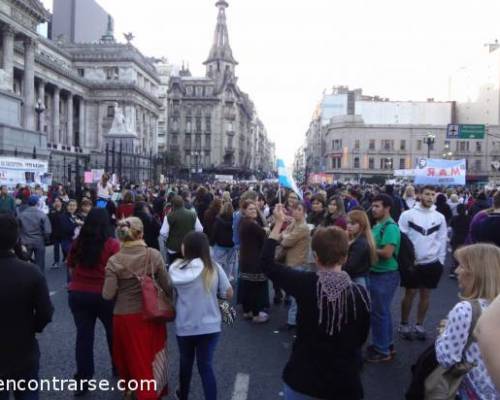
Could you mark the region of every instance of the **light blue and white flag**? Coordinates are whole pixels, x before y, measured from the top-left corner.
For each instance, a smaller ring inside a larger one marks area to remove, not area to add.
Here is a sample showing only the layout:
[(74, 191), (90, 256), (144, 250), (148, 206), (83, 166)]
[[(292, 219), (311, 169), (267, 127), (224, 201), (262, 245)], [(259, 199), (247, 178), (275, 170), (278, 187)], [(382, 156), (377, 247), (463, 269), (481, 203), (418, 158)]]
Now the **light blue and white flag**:
[(284, 160), (278, 158), (277, 163), (279, 183), (280, 186), (291, 190), (295, 192), (300, 198), (302, 201), (303, 195), (302, 197), (302, 192), (298, 187), (295, 181), (291, 175), (290, 175), (285, 166)]

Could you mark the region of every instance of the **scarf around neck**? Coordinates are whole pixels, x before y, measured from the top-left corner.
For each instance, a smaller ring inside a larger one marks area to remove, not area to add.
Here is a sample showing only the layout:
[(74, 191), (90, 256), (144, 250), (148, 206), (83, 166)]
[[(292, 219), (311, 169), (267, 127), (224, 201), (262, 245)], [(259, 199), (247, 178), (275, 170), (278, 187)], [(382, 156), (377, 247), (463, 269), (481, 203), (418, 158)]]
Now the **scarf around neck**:
[(326, 331), (328, 335), (332, 336), (335, 332), (339, 332), (344, 324), (349, 323), (349, 302), (352, 302), (353, 307), (354, 319), (356, 319), (357, 309), (356, 310), (355, 291), (358, 292), (363, 300), (365, 307), (369, 310), (369, 305), (359, 286), (353, 283), (348, 274), (344, 271), (339, 272), (333, 271), (317, 271), (318, 278), (317, 285), (317, 304), (319, 311), (319, 326), (326, 320)]

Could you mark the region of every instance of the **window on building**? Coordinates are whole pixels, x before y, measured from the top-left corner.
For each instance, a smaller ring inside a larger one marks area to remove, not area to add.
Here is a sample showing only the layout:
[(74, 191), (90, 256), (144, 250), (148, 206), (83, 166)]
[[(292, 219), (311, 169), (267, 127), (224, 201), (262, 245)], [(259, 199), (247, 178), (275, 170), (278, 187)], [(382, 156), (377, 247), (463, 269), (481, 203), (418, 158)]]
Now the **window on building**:
[(234, 128), (233, 121), (227, 121), (227, 131), (229, 132), (233, 132), (234, 130)]
[(201, 86), (197, 86), (196, 89), (196, 96), (198, 97), (202, 97), (203, 95), (203, 87)]
[(228, 148), (231, 149), (233, 148), (233, 137), (232, 135), (228, 135)]
[(382, 149), (386, 151), (390, 151), (393, 150), (394, 146), (394, 142), (393, 140), (389, 140), (385, 139), (381, 141)]
[(402, 151), (406, 151), (406, 140), (401, 140), (400, 143), (400, 150)]
[(341, 158), (339, 157), (335, 157), (331, 159), (332, 165), (332, 169), (341, 169)]
[(368, 161), (368, 166), (370, 170), (373, 170), (375, 167), (375, 162), (373, 157), (370, 157)]
[(381, 158), (380, 161), (380, 169), (384, 170), (388, 170), (392, 169), (393, 162), (392, 158)]
[(359, 150), (360, 148), (360, 140), (358, 139), (356, 139), (354, 143), (354, 150)]
[(192, 96), (193, 92), (193, 87), (191, 86), (187, 86), (186, 89), (186, 93), (188, 96)]
[(369, 150), (375, 150), (375, 141), (374, 139), (370, 139), (369, 142)]
[(419, 139), (418, 141), (417, 139), (417, 151), (421, 151), (422, 149), (422, 147), (423, 141)]
[(114, 113), (115, 109), (113, 105), (111, 105), (107, 107), (107, 117), (110, 118), (114, 118)]
[(191, 133), (192, 131), (192, 121), (191, 117), (186, 117), (186, 133)]
[(201, 145), (202, 141), (201, 139), (201, 135), (196, 135), (195, 138), (195, 142), (196, 150), (201, 150)]
[(177, 134), (173, 134), (172, 136), (171, 134), (171, 142), (173, 145), (177, 145), (178, 143), (178, 136)]
[(340, 139), (336, 139), (332, 141), (332, 150), (342, 150), (342, 140)]
[(105, 67), (106, 80), (118, 80), (119, 78), (119, 68), (117, 67), (107, 67), (106, 69)]
[(212, 117), (208, 116), (206, 117), (205, 118), (205, 132), (210, 133), (211, 131), (211, 118)]
[(177, 117), (173, 117), (172, 120), (172, 129), (175, 131), (177, 131), (179, 128), (178, 118)]
[(201, 133), (202, 129), (202, 118), (198, 116), (197, 118), (196, 116), (196, 131), (197, 133)]
[(213, 88), (211, 86), (207, 86), (205, 92), (206, 96), (212, 96), (213, 94)]
[(482, 150), (482, 143), (480, 141), (476, 141), (476, 152), (481, 152)]
[(360, 161), (359, 157), (355, 157), (354, 160), (353, 166), (355, 169), (359, 169), (360, 167)]
[(475, 160), (474, 164), (474, 168), (476, 172), (478, 172), (482, 170), (482, 161), (480, 160)]
[(457, 147), (457, 151), (462, 153), (470, 151), (469, 150), (469, 141), (458, 141), (456, 145)]
[(79, 76), (81, 77), (85, 77), (85, 69), (83, 68), (78, 68), (77, 71)]
[(400, 158), (399, 167), (399, 169), (406, 169), (406, 159), (404, 158)]

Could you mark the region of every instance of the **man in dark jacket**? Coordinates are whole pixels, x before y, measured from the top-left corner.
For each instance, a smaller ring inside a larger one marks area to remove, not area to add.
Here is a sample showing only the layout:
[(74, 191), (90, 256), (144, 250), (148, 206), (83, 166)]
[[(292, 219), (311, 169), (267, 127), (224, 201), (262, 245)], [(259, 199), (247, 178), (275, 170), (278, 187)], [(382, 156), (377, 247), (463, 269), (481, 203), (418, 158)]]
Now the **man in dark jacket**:
[(482, 221), (478, 227), (476, 238), (477, 242), (492, 243), (500, 247), (500, 233), (499, 235), (500, 227), (500, 192), (497, 192), (493, 199), (493, 212), (488, 214), (488, 216)]
[[(51, 321), (53, 310), (46, 282), (42, 274), (33, 264), (19, 260), (13, 250), (19, 239), (18, 223), (14, 217), (4, 213), (0, 218), (0, 313), (4, 322), (0, 331), (0, 380), (4, 382), (9, 379), (18, 381), (23, 380), (38, 379), (39, 359), (40, 355), (35, 333), (41, 333), (47, 324)], [(38, 399), (38, 393), (25, 391), (16, 393), (16, 399)], [(6, 392), (0, 392), (0, 398), (4, 398)]]

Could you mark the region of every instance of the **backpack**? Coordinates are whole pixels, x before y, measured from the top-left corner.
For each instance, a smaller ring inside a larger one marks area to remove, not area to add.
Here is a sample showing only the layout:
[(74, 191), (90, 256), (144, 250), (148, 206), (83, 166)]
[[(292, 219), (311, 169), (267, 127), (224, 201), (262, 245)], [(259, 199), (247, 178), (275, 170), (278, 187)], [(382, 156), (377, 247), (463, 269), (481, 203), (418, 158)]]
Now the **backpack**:
[[(409, 273), (414, 269), (416, 258), (414, 245), (406, 234), (402, 232), (400, 232), (401, 237), (400, 242), (400, 248), (396, 258), (399, 268), (400, 274)], [(380, 233), (382, 239), (385, 232), (385, 227), (390, 224), (385, 224), (382, 228)], [(394, 223), (394, 225), (398, 225)]]

